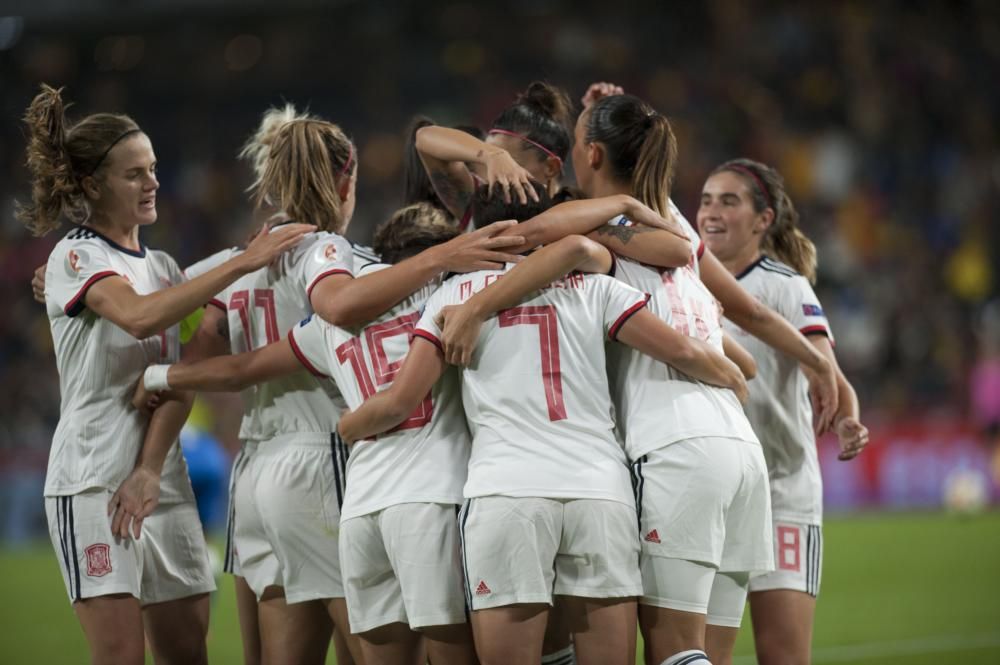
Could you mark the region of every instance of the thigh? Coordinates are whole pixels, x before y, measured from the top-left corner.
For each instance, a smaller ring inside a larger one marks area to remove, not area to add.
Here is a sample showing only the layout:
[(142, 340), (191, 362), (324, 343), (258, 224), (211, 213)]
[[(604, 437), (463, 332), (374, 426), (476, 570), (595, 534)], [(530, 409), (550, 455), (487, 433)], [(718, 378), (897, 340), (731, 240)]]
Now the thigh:
[(69, 598), (72, 603), (87, 598), (116, 594), (128, 594), (138, 598), (141, 591), (142, 559), (143, 542), (128, 538), (122, 539), (112, 536), (107, 508), (112, 493), (106, 490), (94, 490), (73, 495), (45, 498), (45, 505), (50, 535)]
[(755, 646), (758, 662), (762, 665), (772, 665), (778, 663), (788, 663), (798, 665), (809, 665), (816, 599), (803, 591), (777, 590), (753, 591), (749, 595)]
[(260, 630), (258, 616), (258, 603), (256, 595), (242, 576), (234, 576), (234, 586), (244, 659), (244, 665), (260, 665), (261, 661)]
[(359, 633), (372, 630), (380, 626), (398, 622), (406, 623), (406, 615), (401, 587), (394, 572), (383, 541), (379, 521), (380, 512), (345, 520), (341, 525), (340, 556), (347, 611), (350, 619), (350, 632)]
[(622, 598), (639, 596), (642, 592), (642, 583), (639, 571), (639, 541), (635, 527), (637, 519), (634, 506), (612, 501), (582, 499), (565, 501), (562, 536), (555, 563), (554, 593), (563, 596), (594, 598)]
[(134, 596), (126, 594), (115, 594), (82, 599), (72, 605), (86, 637), (91, 655), (91, 662), (95, 665), (141, 665), (144, 661), (144, 641), (142, 615), (138, 599)]
[(713, 584), (708, 610), (705, 640), (705, 649), (711, 662), (718, 665), (731, 665), (733, 652), (746, 603), (749, 573), (722, 573), (716, 574)]
[(156, 665), (199, 665), (207, 663), (206, 639), (209, 621), (209, 597), (206, 592), (199, 595), (143, 606), (143, 617), (145, 630)]
[(406, 620), (412, 629), (463, 623), (466, 621), (459, 538), (455, 504), (409, 503), (390, 507), (381, 512), (379, 520), (381, 533), (395, 577), (398, 581), (405, 610)]
[(288, 446), (279, 453), (257, 452), (257, 464), (260, 468), (256, 494), (260, 513), (268, 539), (280, 565), (283, 585), (287, 603), (344, 597), (339, 558), (340, 514), (337, 500), (336, 483), (329, 446), (304, 446)]
[(292, 604), (287, 603), (279, 587), (271, 587), (261, 596), (258, 607), (261, 637), (262, 661), (270, 665), (298, 664), (307, 665), (320, 665), (325, 662), (332, 629), (332, 624), (324, 604), (319, 601), (309, 601)]
[(142, 542), (143, 567), (141, 586), (141, 600), (144, 605), (161, 603), (204, 594), (214, 591), (216, 587), (203, 531), (196, 505), (192, 502), (158, 506), (143, 524)]
[(554, 563), (562, 529), (562, 502), (550, 499), (489, 496), (467, 501), (459, 517), (467, 601), (473, 610), (527, 603), (551, 604), (554, 576)]
[(515, 663), (522, 665), (540, 665), (546, 621), (549, 609), (548, 604), (519, 604), (473, 611), (471, 617), (471, 621), (476, 648), (482, 665), (508, 665)]
[(713, 566), (704, 563), (666, 557), (647, 557), (642, 560), (641, 567), (644, 590), (640, 605), (656, 607), (707, 615), (713, 584), (717, 571)]
[(360, 634), (361, 649), (365, 665), (421, 665), (426, 662), (426, 655), (421, 634), (410, 629), (407, 624), (398, 622), (388, 624)]
[(636, 601), (632, 598), (588, 598), (559, 596), (569, 615), (569, 621), (576, 652), (576, 660), (579, 665), (632, 665), (635, 661), (636, 635)]

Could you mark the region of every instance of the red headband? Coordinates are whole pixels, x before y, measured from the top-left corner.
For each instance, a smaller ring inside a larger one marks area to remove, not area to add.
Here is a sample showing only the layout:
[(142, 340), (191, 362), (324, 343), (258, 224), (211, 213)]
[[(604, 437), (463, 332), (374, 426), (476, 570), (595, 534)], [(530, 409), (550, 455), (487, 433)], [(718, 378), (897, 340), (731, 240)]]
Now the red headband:
[(487, 134), (499, 134), (511, 136), (519, 139), (538, 148), (546, 154), (558, 161), (560, 170), (563, 168), (563, 160), (550, 150), (544, 146), (530, 139), (523, 135), (511, 131), (500, 129), (491, 129)]
[(340, 176), (347, 174), (353, 162), (354, 156), (354, 151), (353, 144), (349, 143), (349, 156), (340, 174)]
[(760, 178), (753, 170), (741, 165), (740, 164), (726, 166), (727, 169), (739, 172), (750, 176), (758, 188), (764, 196), (769, 208), (776, 211), (773, 200), (769, 192)]

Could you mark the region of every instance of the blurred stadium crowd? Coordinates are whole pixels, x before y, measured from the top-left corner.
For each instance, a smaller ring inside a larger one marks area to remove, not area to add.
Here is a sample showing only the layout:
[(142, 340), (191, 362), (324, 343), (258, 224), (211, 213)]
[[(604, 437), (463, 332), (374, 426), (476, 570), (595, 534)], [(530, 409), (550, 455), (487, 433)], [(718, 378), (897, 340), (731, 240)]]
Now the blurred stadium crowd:
[[(702, 3), (560, 3), (553, 0), (477, 3), (356, 2), (319, 8), (319, 3), (212, 2), (74, 3), (42, 0), (28, 17), (0, 17), (0, 270), (6, 314), (0, 318), (0, 473), (15, 482), (42, 472), (58, 411), (58, 385), (45, 311), (31, 300), (29, 280), (58, 238), (33, 239), (14, 219), (15, 200), (28, 196), (20, 116), (41, 81), (65, 87), (79, 114), (109, 109), (131, 114), (151, 137), (160, 162), (159, 222), (143, 233), (146, 244), (168, 250), (183, 265), (245, 238), (254, 222), (245, 191), (251, 175), (235, 154), (266, 108), (288, 100), (341, 124), (360, 146), (359, 206), (348, 236), (362, 243), (401, 201), (405, 128), (416, 113), (444, 124), (471, 123), (486, 127), (500, 108), (531, 80), (543, 77), (579, 96), (592, 80), (612, 81), (645, 98), (673, 120), (681, 148), (674, 200), (693, 221), (703, 180), (714, 164), (745, 155), (774, 165), (784, 174), (806, 230), (820, 248), (819, 292), (834, 329), (840, 361), (859, 393), (866, 421), (902, 419), (927, 412), (971, 421), (981, 433), (1000, 421), (1000, 288), (995, 266), (1000, 258), (1000, 229), (992, 218), (1000, 206), (1000, 12), (992, 2), (773, 3), (718, 0)], [(216, 425), (225, 438), (234, 434), (230, 425)]]

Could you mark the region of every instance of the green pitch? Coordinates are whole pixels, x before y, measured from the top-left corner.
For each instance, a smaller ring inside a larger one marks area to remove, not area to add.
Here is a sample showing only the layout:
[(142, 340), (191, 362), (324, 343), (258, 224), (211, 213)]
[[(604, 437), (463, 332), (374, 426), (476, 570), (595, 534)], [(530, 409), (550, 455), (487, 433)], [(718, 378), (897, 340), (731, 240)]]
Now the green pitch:
[[(867, 665), (916, 665), (950, 663), (993, 665), (1000, 663), (1000, 511), (961, 518), (942, 514), (878, 514), (829, 519), (825, 531), (825, 566), (814, 641), (814, 663), (855, 663)], [(0, 664), (55, 663), (66, 665), (88, 662), (84, 638), (67, 601), (52, 550), (45, 544), (26, 551), (0, 552), (4, 604), (0, 610)], [(215, 664), (240, 664), (240, 647), (234, 603), (229, 578), (224, 578), (213, 605), (209, 643), (210, 661)], [(748, 620), (737, 647), (736, 665), (755, 663)]]

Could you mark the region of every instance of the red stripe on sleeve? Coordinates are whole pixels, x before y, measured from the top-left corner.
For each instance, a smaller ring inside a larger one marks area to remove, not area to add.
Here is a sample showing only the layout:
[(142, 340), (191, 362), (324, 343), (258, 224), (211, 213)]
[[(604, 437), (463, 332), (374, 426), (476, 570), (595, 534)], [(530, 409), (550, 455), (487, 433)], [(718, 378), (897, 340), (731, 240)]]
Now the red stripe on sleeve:
[(699, 246), (696, 255), (698, 260), (700, 260), (704, 254), (706, 247), (704, 241), (699, 240)]
[(64, 311), (68, 316), (73, 317), (77, 315), (84, 309), (84, 305), (82, 301), (86, 293), (93, 284), (105, 278), (113, 276), (119, 276), (119, 273), (112, 271), (102, 271), (91, 276), (72, 299), (65, 306)]
[(413, 337), (419, 337), (433, 343), (443, 354), (443, 346), (439, 338), (427, 331), (422, 329), (415, 329), (413, 333)]
[(296, 357), (302, 365), (314, 375), (321, 378), (329, 378), (317, 369), (315, 367), (308, 359), (302, 351), (295, 339), (294, 334), (294, 329), (289, 331), (288, 336), (291, 348)]
[(311, 298), (311, 292), (320, 281), (326, 277), (337, 274), (345, 274), (353, 277), (353, 273), (348, 270), (339, 268), (337, 269), (332, 269), (322, 273), (314, 279), (307, 289), (307, 298)]
[(214, 306), (218, 308), (224, 312), (227, 312), (227, 308), (225, 304), (220, 300), (216, 298), (212, 298), (206, 305), (210, 305)]
[(620, 329), (631, 316), (646, 306), (650, 298), (650, 294), (644, 294), (644, 299), (636, 303), (623, 312), (609, 329), (608, 336), (610, 340), (615, 341), (618, 333)]
[(835, 341), (831, 333), (827, 327), (823, 325), (812, 325), (800, 329), (800, 333), (805, 336), (821, 335), (828, 338), (832, 347), (836, 347)]

